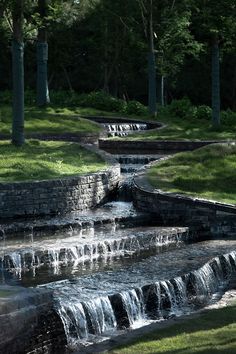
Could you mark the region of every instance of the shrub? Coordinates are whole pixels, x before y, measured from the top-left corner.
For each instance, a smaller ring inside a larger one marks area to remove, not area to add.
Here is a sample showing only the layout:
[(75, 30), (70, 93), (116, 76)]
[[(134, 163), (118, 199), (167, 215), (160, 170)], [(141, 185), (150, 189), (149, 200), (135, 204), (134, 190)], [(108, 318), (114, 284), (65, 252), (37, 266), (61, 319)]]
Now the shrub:
[(205, 105), (201, 105), (197, 107), (196, 108), (196, 109), (194, 113), (195, 118), (201, 120), (211, 120), (212, 114), (212, 110), (209, 106)]
[(26, 89), (24, 95), (25, 93), (24, 100), (25, 104), (31, 106), (36, 104), (36, 92), (32, 91), (34, 90), (30, 90)]
[[(0, 104), (5, 105), (12, 105), (12, 91), (8, 90), (6, 90), (0, 92)], [(32, 90), (28, 90), (27, 88), (24, 93), (24, 101), (26, 105), (35, 105), (36, 101), (36, 93)]]
[(236, 125), (236, 112), (231, 111), (233, 110), (227, 109), (229, 110), (223, 111), (221, 113), (221, 121), (222, 125), (229, 126), (231, 126)]
[(187, 98), (182, 98), (184, 99), (176, 100), (172, 100), (171, 104), (168, 107), (169, 112), (173, 115), (179, 118), (188, 118), (188, 117), (193, 115), (194, 113), (194, 107), (191, 103), (191, 101)]
[(77, 104), (84, 107), (89, 107), (102, 110), (108, 111), (119, 112), (123, 109), (125, 105), (125, 101), (113, 97), (102, 91), (98, 91), (96, 92), (92, 92), (88, 94), (85, 94), (79, 95)]
[(131, 101), (129, 101), (125, 106), (122, 111), (122, 113), (128, 114), (132, 114), (140, 116), (142, 115), (146, 115), (147, 113), (148, 112), (146, 107), (141, 103), (137, 101), (133, 100)]
[(57, 91), (51, 90), (50, 93), (50, 99), (51, 103), (57, 106), (66, 106), (70, 107), (73, 106), (77, 106), (78, 104), (79, 95), (75, 92), (72, 92), (63, 90)]
[(1, 91), (0, 94), (0, 104), (4, 105), (4, 104), (8, 105), (12, 104), (12, 92), (9, 90), (4, 90), (6, 91)]

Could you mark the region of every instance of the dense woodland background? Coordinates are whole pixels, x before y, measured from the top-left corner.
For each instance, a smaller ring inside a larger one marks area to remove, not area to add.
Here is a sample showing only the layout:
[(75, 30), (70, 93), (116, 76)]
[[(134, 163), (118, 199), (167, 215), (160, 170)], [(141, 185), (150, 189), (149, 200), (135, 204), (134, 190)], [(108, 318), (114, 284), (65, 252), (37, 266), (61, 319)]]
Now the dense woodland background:
[[(129, 99), (135, 99), (147, 104), (148, 86), (148, 76), (147, 59), (149, 42), (148, 35), (148, 21), (150, 1), (142, 0), (85, 0), (78, 2), (70, 1), (49, 1), (49, 12), (46, 25), (49, 50), (48, 71), (49, 90), (65, 90), (76, 91), (80, 93), (100, 90), (104, 90), (117, 97)], [(152, 4), (153, 8), (153, 24), (157, 74), (157, 83), (159, 77), (163, 76), (165, 84), (164, 95), (166, 104), (174, 98), (189, 97), (194, 104), (206, 104), (211, 105), (211, 35), (215, 30), (212, 15), (218, 25), (221, 54), (221, 104), (222, 108), (236, 109), (236, 62), (235, 39), (231, 32), (232, 24), (228, 22), (228, 28), (224, 29), (223, 17), (228, 18), (228, 6), (231, 1), (222, 1), (216, 2), (211, 0), (205, 1), (168, 0), (162, 1), (154, 0)], [(25, 8), (25, 27), (24, 32), (25, 54), (25, 87), (29, 89), (36, 89), (36, 70), (37, 8), (37, 1), (30, 1)], [(11, 47), (11, 14), (5, 11), (1, 18), (0, 25), (0, 90), (10, 90), (12, 86)], [(0, 0), (5, 8), (11, 1)], [(213, 14), (216, 6), (218, 15)]]

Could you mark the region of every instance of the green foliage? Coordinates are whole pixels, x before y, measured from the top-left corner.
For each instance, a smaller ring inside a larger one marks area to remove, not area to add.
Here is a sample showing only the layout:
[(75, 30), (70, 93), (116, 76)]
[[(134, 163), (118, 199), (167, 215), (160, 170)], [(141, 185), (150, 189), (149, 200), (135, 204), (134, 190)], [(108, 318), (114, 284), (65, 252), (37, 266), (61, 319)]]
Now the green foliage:
[(201, 105), (197, 107), (193, 110), (194, 114), (194, 117), (198, 120), (202, 120), (202, 119), (210, 121), (212, 116), (212, 110), (209, 106), (205, 105)]
[(148, 111), (146, 107), (147, 106), (145, 106), (139, 102), (134, 100), (130, 101), (128, 101), (126, 105), (124, 107), (122, 111), (124, 113), (128, 115), (136, 115), (138, 116), (147, 115)]
[(193, 107), (190, 100), (186, 97), (185, 98), (178, 100), (173, 100), (169, 106), (168, 107), (169, 112), (173, 115), (178, 118), (185, 119), (191, 117), (193, 112)]
[(59, 106), (69, 107), (73, 107), (78, 105), (78, 96), (79, 96), (76, 92), (72, 92), (64, 90), (51, 90), (50, 93), (50, 98), (52, 105)]
[(10, 105), (12, 102), (12, 92), (10, 90), (6, 90), (4, 91), (0, 91), (0, 104), (1, 106), (6, 105)]
[(196, 106), (192, 105), (191, 101), (186, 97), (185, 98), (178, 100), (173, 100), (170, 105), (164, 108), (164, 109), (168, 110), (169, 113), (177, 118), (185, 119), (192, 120), (190, 119), (203, 120), (210, 121), (212, 116), (212, 110), (210, 106), (204, 105)]
[(114, 112), (121, 112), (125, 105), (125, 101), (116, 98), (109, 95), (103, 91), (98, 91), (96, 92), (92, 92), (88, 94), (83, 94), (78, 97), (77, 105), (84, 107), (88, 107)]
[(231, 111), (233, 110), (227, 109), (229, 110), (223, 111), (221, 113), (221, 121), (222, 125), (227, 126), (232, 126), (236, 124), (236, 112)]
[[(108, 112), (116, 112), (121, 114), (130, 115), (136, 115), (138, 116), (147, 115), (147, 109), (144, 105), (139, 102), (134, 100), (126, 102), (126, 101), (116, 98), (108, 94), (103, 91), (92, 92), (87, 94), (80, 94), (73, 92), (63, 90), (57, 91), (52, 90), (50, 93), (52, 107), (83, 107), (92, 108), (103, 111)], [(34, 91), (30, 90), (25, 90), (25, 105), (34, 107), (36, 99), (36, 95)], [(0, 104), (5, 105), (10, 105), (12, 101), (12, 92), (7, 90), (0, 92)]]
[[(189, 99), (185, 98), (181, 100), (173, 100), (171, 104), (163, 107), (158, 106), (158, 113), (157, 120), (167, 126), (159, 131), (159, 129), (143, 131), (138, 134), (133, 134), (129, 136), (129, 140), (235, 140), (236, 132), (236, 113), (230, 110), (224, 111), (221, 112), (222, 122), (222, 128), (216, 131), (211, 128), (211, 108), (205, 105), (197, 106), (192, 105)], [(149, 117), (143, 115), (142, 120)], [(112, 138), (115, 139), (123, 139), (121, 138)]]

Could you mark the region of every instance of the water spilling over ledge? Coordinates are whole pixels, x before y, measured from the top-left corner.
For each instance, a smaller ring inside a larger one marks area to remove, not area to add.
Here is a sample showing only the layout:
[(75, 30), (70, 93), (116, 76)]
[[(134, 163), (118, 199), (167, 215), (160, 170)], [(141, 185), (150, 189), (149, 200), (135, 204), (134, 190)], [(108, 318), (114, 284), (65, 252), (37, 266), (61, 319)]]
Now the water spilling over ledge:
[[(123, 201), (133, 201), (133, 180), (131, 175), (125, 175), (118, 185), (117, 202), (108, 203), (94, 210), (49, 218), (38, 218), (14, 222), (5, 222), (0, 225), (0, 283), (15, 285), (23, 293), (19, 303), (14, 303), (15, 324), (7, 329), (18, 334), (10, 333), (6, 341), (13, 337), (11, 345), (0, 343), (0, 352), (12, 354), (12, 348), (28, 348), (23, 352), (36, 354), (46, 351), (51, 354), (65, 354), (67, 341), (70, 353), (74, 348), (76, 352), (83, 346), (104, 340), (132, 328), (142, 327), (147, 324), (194, 311), (218, 300), (230, 281), (232, 275), (236, 274), (236, 240), (229, 239), (204, 241), (203, 234), (189, 232), (187, 227), (156, 227), (160, 221), (157, 216), (152, 214), (152, 206), (147, 198), (149, 205), (147, 213), (136, 212), (132, 204)], [(129, 148), (120, 149), (121, 155), (117, 155), (119, 149), (115, 147), (115, 158), (120, 164), (122, 173), (131, 174), (149, 162), (160, 159), (167, 151), (159, 151), (159, 155), (153, 154), (148, 150), (143, 149), (135, 143), (135, 155), (125, 155)], [(121, 122), (105, 124), (109, 136), (123, 136), (150, 128), (150, 124)], [(8, 321), (2, 321), (2, 329)], [(18, 326), (22, 332), (19, 336)], [(32, 328), (29, 336), (28, 328)], [(28, 306), (29, 297), (31, 306)]]
[(156, 251), (172, 244), (188, 241), (189, 237), (188, 228), (158, 228), (154, 227), (122, 229), (117, 228), (115, 224), (111, 225), (102, 226), (96, 230), (93, 228), (88, 228), (65, 238), (64, 234), (53, 236), (49, 239), (46, 237), (27, 238), (24, 240), (5, 240), (1, 242), (0, 259), (0, 268), (13, 272), (20, 280), (23, 274), (31, 271), (34, 278), (36, 274), (36, 271), (39, 267), (46, 266), (53, 270), (54, 275), (60, 274), (61, 267), (72, 267), (74, 270), (78, 264), (83, 264), (101, 259), (105, 262), (115, 257), (128, 256), (152, 249)]
[[(173, 255), (171, 252), (152, 257), (128, 267), (115, 271), (109, 271), (64, 281), (49, 284), (45, 287), (53, 290), (57, 310), (63, 322), (69, 345), (93, 342), (98, 340), (102, 340), (113, 334), (117, 334), (119, 329), (140, 327), (154, 320), (162, 320), (172, 316), (190, 312), (199, 308), (214, 300), (227, 285), (227, 281), (236, 270), (236, 251), (232, 251), (221, 256), (216, 255), (222, 252), (235, 248), (235, 242), (229, 246), (223, 243), (216, 243), (203, 243), (199, 245), (191, 245), (183, 249), (175, 251)], [(168, 257), (174, 256), (173, 260)]]
[(123, 136), (129, 135), (130, 134), (134, 132), (140, 131), (147, 130), (148, 127), (147, 124), (143, 123), (103, 123), (102, 126), (106, 129), (108, 137)]

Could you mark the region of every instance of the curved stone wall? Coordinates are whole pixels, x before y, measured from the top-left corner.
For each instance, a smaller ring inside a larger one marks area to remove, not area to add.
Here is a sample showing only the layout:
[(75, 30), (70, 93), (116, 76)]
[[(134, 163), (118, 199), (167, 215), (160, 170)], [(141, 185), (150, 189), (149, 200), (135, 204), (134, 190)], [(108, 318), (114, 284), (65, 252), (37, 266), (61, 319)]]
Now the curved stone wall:
[(144, 169), (145, 170), (135, 175), (133, 185), (133, 199), (135, 207), (140, 210), (152, 212), (157, 221), (162, 225), (189, 226), (191, 231), (201, 232), (203, 234), (211, 235), (222, 234), (232, 234), (236, 235), (236, 206), (228, 204), (206, 200), (204, 199), (191, 197), (186, 195), (167, 192), (153, 188), (148, 182), (146, 176), (147, 170), (152, 163)]
[(99, 139), (99, 148), (104, 150), (110, 153), (117, 153), (124, 154), (128, 152), (130, 154), (145, 154), (162, 153), (160, 152), (167, 153), (172, 153), (184, 151), (191, 151), (204, 146), (218, 142), (216, 141), (184, 141), (158, 140), (154, 141), (148, 140), (129, 140), (127, 138), (122, 140), (103, 139)]
[(109, 193), (116, 187), (119, 180), (120, 172), (120, 165), (109, 158), (104, 154), (101, 155), (112, 165), (105, 170), (96, 173), (77, 176), (54, 180), (26, 182), (4, 183), (0, 183), (0, 218), (6, 218), (30, 216), (65, 214), (74, 211), (81, 211), (87, 209), (92, 208), (106, 200)]

